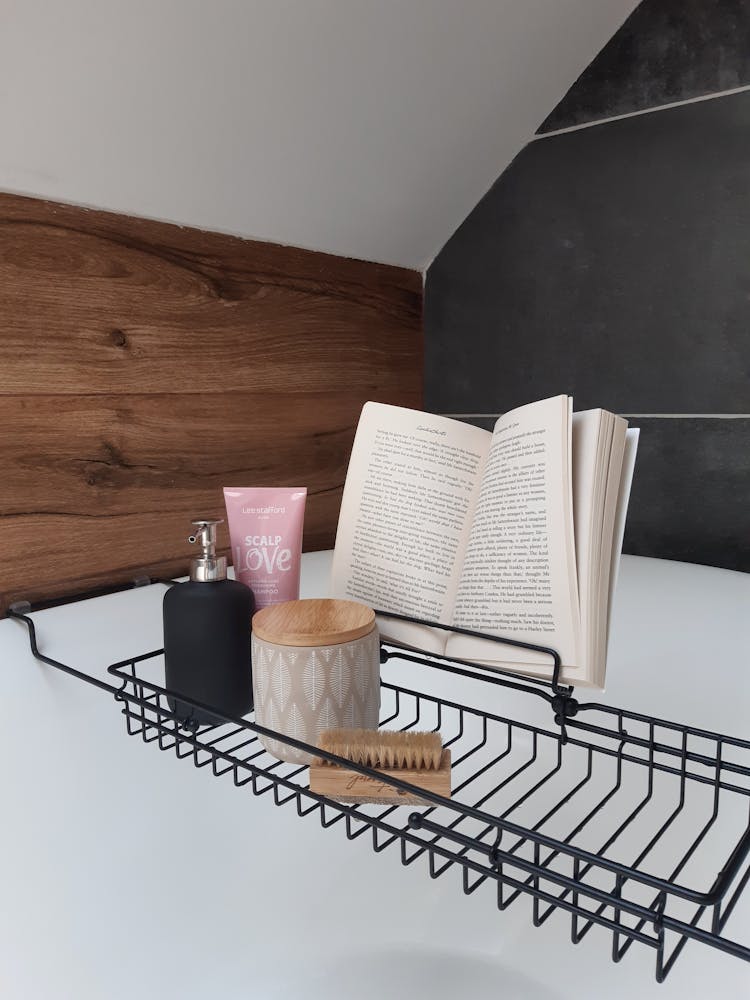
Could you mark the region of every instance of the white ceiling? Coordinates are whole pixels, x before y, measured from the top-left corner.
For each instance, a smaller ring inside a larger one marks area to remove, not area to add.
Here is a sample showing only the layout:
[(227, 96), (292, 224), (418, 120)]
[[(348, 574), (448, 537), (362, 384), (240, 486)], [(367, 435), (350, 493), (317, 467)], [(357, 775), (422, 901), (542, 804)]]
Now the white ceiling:
[(428, 263), (579, 74), (634, 7), (637, 0), (65, 0), (0, 0), (0, 189), (23, 192), (420, 269)]

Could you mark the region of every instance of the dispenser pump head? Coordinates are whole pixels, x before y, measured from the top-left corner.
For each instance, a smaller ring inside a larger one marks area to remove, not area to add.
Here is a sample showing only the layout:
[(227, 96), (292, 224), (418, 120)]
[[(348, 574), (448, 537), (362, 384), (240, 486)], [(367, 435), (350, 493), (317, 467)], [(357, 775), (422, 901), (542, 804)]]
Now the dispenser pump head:
[(201, 555), (191, 561), (190, 580), (200, 582), (213, 582), (227, 579), (227, 560), (225, 556), (216, 556), (216, 538), (217, 526), (224, 521), (220, 520), (196, 520), (191, 523), (198, 529), (187, 540), (192, 544), (199, 543), (203, 549)]

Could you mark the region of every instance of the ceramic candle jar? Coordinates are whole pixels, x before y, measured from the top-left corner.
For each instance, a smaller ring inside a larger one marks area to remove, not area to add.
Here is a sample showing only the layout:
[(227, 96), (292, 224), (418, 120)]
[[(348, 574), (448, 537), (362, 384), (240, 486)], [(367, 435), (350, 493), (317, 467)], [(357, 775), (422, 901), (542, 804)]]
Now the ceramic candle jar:
[[(358, 602), (328, 599), (292, 601), (267, 607), (253, 616), (252, 655), (255, 720), (258, 724), (315, 746), (322, 731), (331, 728), (378, 728), (380, 694), (379, 679), (380, 673), (379, 638), (373, 610)], [(260, 736), (260, 740), (268, 751), (279, 759), (295, 764), (309, 764), (312, 756), (278, 740)]]

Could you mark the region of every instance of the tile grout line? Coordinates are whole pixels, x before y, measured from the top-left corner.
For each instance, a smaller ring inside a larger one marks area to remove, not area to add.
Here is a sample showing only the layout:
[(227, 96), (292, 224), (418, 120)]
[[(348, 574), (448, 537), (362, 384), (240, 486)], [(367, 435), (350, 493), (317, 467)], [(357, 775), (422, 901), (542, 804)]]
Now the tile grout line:
[(535, 141), (582, 130), (600, 125), (677, 108), (750, 91), (750, 84), (742, 86), (669, 103), (648, 108), (581, 123), (552, 131), (534, 134), (529, 141)]
[[(619, 416), (630, 419), (729, 419), (750, 419), (750, 414), (741, 413), (737, 414), (690, 413), (620, 413)], [(497, 419), (504, 413), (440, 413), (441, 416), (454, 419)]]

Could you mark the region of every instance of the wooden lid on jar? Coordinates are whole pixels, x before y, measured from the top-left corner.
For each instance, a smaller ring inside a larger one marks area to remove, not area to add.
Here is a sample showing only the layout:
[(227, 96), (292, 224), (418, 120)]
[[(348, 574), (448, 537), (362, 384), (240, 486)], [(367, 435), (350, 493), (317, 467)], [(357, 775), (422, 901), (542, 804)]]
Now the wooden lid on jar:
[(284, 646), (312, 647), (339, 644), (355, 640), (369, 634), (375, 626), (375, 612), (367, 606), (358, 602), (338, 599), (305, 599), (271, 605), (255, 613), (252, 620), (252, 629), (255, 636), (261, 640)]

